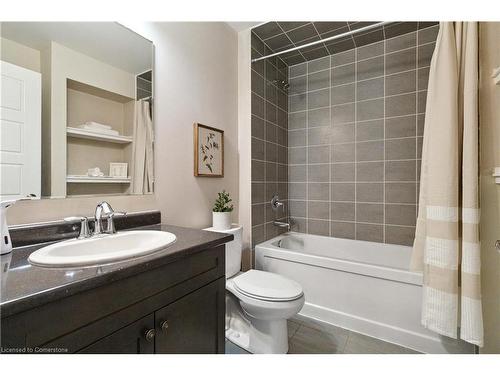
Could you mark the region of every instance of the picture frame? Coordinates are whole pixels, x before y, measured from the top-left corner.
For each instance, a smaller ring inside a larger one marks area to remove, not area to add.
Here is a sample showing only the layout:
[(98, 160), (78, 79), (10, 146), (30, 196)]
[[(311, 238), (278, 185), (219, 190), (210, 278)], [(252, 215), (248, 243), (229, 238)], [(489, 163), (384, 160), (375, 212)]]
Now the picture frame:
[(119, 178), (124, 178), (128, 177), (128, 163), (124, 163), (110, 162), (109, 165), (109, 175), (110, 177)]
[(193, 127), (194, 131), (194, 176), (199, 177), (224, 177), (224, 131), (219, 129), (198, 123), (194, 123)]

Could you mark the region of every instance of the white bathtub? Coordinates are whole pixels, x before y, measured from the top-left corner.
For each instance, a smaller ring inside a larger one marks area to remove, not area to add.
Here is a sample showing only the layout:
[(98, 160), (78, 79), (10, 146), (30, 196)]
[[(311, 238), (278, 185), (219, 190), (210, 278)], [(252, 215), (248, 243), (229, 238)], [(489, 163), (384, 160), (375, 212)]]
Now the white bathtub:
[(300, 283), (305, 291), (306, 304), (299, 314), (426, 353), (473, 353), (473, 346), (460, 340), (449, 339), (434, 333), (422, 327), (420, 321), (422, 285), (422, 274), (408, 271), (412, 247), (351, 240), (290, 232), (255, 246), (256, 268), (284, 275)]

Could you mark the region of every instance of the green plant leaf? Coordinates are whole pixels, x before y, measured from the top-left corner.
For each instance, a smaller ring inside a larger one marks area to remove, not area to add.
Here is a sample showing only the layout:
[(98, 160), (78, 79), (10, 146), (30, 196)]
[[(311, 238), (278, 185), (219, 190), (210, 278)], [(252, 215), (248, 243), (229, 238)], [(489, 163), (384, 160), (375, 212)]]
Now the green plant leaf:
[(224, 189), (223, 191), (218, 193), (218, 196), (214, 204), (213, 211), (216, 212), (232, 212), (234, 208), (232, 204), (229, 203), (233, 201), (232, 200), (229, 194)]

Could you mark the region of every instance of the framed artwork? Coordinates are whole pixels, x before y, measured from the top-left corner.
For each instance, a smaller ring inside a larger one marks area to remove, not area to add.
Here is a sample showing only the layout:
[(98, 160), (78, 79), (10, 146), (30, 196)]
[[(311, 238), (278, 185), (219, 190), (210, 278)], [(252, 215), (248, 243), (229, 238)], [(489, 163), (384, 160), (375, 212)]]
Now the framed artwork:
[(200, 177), (224, 177), (224, 134), (223, 130), (218, 129), (197, 123), (194, 123), (194, 175)]
[(109, 165), (109, 176), (111, 177), (124, 178), (128, 177), (127, 171), (128, 169), (128, 163), (120, 163), (110, 162)]

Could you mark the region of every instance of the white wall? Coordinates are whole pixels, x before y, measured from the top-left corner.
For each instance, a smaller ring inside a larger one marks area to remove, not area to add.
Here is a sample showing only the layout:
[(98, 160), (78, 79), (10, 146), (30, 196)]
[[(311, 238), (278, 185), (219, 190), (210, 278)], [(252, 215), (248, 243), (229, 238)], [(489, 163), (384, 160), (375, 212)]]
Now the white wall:
[(37, 50), (24, 45), (5, 38), (0, 38), (0, 60), (5, 61), (18, 66), (38, 72), (41, 72), (40, 59), (40, 51)]
[(500, 166), (500, 86), (495, 86), (491, 77), (491, 72), (500, 65), (500, 22), (480, 22), (480, 47), (479, 51), (480, 73), (480, 94), (479, 98), (480, 106), (480, 184), (481, 218), (480, 226), (482, 269), (481, 275), (485, 344), (480, 353), (500, 353), (500, 254), (495, 248), (495, 241), (500, 239), (500, 185), (495, 184), (491, 175), (494, 167)]
[[(191, 23), (148, 23), (128, 26), (153, 41), (155, 48), (154, 83), (154, 108), (156, 167), (156, 177), (155, 194), (158, 205), (162, 212), (162, 220), (166, 223), (200, 228), (210, 226), (212, 205), (217, 193), (225, 188), (231, 195), (236, 206), (232, 216), (233, 222), (238, 220), (239, 197), (238, 188), (238, 91), (237, 70), (238, 44), (236, 32), (223, 22), (201, 22)], [(223, 178), (193, 177), (193, 124), (197, 122), (224, 130), (225, 164)]]
[(246, 270), (252, 268), (253, 256), (251, 248), (252, 240), (252, 234), (251, 227), (252, 223), (251, 212), (251, 113), (251, 29), (238, 32), (238, 138), (239, 160), (239, 193), (240, 197), (239, 222), (244, 227), (242, 239), (243, 245), (242, 270)]

